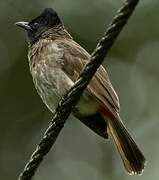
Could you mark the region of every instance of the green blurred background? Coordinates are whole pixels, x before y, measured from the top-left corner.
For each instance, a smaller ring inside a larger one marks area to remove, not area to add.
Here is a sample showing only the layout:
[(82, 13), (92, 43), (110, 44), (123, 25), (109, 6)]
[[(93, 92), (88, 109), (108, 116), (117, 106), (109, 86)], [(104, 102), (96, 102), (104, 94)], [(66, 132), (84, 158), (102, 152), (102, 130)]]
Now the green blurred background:
[[(135, 176), (131, 177), (127, 175), (117, 154), (111, 141), (106, 142), (95, 134), (73, 117), (70, 117), (51, 151), (40, 167), (34, 178), (36, 180), (63, 180), (121, 180), (126, 180), (130, 179), (137, 180), (158, 180), (159, 176), (159, 109), (159, 61), (158, 57), (159, 49), (159, 31), (158, 14), (159, 0), (142, 0), (115, 44), (104, 63), (107, 68), (113, 84), (120, 97), (121, 109), (121, 115), (126, 125), (137, 142), (145, 153), (148, 163), (143, 176)], [(20, 172), (41, 138), (51, 119), (51, 114), (46, 108), (37, 94), (32, 82), (28, 67), (27, 56), (27, 45), (24, 32), (21, 31), (13, 25), (17, 21), (27, 21), (40, 14), (45, 7), (51, 7), (57, 10), (67, 29), (80, 44), (91, 53), (117, 10), (121, 5), (123, 1), (101, 0), (83, 0), (79, 1), (71, 0), (30, 0), (26, 1), (16, 0), (0, 0), (0, 83), (1, 81), (0, 91), (0, 180), (16, 180)]]

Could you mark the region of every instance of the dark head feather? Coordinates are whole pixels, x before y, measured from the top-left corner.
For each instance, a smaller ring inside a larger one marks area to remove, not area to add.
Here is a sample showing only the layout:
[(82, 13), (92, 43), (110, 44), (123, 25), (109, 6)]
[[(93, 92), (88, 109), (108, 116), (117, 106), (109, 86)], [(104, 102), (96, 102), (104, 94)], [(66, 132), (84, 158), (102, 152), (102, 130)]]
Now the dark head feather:
[(62, 23), (56, 12), (51, 8), (46, 8), (40, 15), (29, 22), (18, 22), (15, 24), (21, 27), (27, 31), (29, 40), (32, 43), (36, 42), (41, 36), (42, 34), (52, 28), (57, 27), (62, 25)]

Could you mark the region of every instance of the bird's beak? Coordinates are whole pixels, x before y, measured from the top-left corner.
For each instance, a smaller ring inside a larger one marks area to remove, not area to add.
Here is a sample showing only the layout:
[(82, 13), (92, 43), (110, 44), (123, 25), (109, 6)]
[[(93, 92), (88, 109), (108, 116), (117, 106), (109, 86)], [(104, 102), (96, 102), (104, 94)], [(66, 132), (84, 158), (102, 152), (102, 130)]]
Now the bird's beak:
[(31, 30), (31, 27), (30, 27), (28, 22), (17, 22), (14, 24), (26, 30)]

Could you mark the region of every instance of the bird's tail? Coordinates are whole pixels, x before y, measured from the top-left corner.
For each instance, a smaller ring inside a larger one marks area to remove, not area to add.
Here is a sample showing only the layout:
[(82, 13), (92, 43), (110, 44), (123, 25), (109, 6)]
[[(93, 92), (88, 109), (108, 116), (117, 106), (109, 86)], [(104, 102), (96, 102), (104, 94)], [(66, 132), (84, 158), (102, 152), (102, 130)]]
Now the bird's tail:
[(132, 138), (123, 124), (119, 116), (118, 118), (117, 118), (111, 115), (111, 118), (109, 119), (106, 118), (109, 117), (107, 113), (106, 114), (102, 112), (101, 114), (105, 117), (108, 127), (108, 128), (113, 139), (117, 149), (120, 155), (123, 162), (124, 166), (126, 170), (130, 175), (137, 174), (142, 174), (145, 164), (145, 158), (141, 151), (140, 150), (137, 145)]

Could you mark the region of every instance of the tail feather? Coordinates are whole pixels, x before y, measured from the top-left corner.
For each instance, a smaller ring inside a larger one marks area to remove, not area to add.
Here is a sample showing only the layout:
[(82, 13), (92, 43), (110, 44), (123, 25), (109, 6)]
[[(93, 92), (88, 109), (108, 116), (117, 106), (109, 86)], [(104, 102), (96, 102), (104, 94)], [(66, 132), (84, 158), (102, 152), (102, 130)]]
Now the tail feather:
[(119, 153), (123, 162), (124, 166), (126, 170), (130, 175), (137, 174), (142, 174), (145, 166), (145, 161), (146, 161), (144, 156), (128, 132), (119, 117), (119, 118), (115, 118), (107, 119), (107, 122), (108, 128), (116, 146)]

